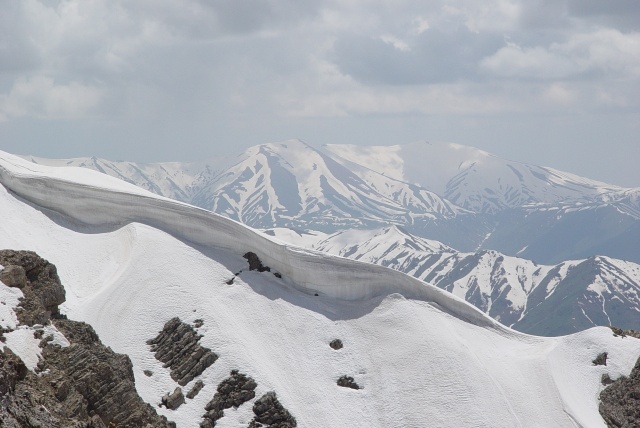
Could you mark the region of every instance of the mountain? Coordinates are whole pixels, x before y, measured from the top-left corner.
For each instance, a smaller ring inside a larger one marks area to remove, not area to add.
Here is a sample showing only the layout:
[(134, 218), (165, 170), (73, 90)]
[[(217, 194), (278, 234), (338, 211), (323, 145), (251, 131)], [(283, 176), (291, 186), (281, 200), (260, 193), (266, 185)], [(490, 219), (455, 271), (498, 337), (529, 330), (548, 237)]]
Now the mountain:
[(373, 229), (391, 224), (401, 225), (413, 235), (439, 241), (460, 251), (496, 250), (507, 255), (524, 257), (538, 263), (549, 264), (601, 255), (640, 263), (640, 202), (640, 189), (625, 189), (552, 169), (505, 160), (471, 147), (442, 143), (419, 143), (390, 147), (328, 145), (319, 151), (298, 140), (251, 147), (235, 159), (219, 158), (195, 164), (175, 163), (141, 165), (129, 162), (114, 162), (90, 158), (56, 161), (34, 158), (29, 159), (45, 165), (75, 165), (103, 172), (164, 196), (205, 208), (258, 228), (287, 227), (310, 231), (335, 232), (350, 228)]
[[(595, 328), (564, 337), (545, 338), (526, 335), (506, 328), (462, 300), (438, 288), (391, 269), (280, 244), (236, 222), (183, 203), (163, 198), (109, 177), (76, 168), (47, 168), (0, 152), (0, 247), (33, 250), (55, 264), (68, 296), (61, 310), (70, 317), (91, 324), (106, 346), (129, 356), (138, 394), (158, 412), (182, 427), (197, 426), (203, 419), (207, 402), (217, 410), (225, 391), (239, 383), (256, 394), (241, 394), (241, 406), (214, 412), (220, 426), (257, 426), (263, 408), (294, 416), (297, 426), (346, 426), (355, 427), (400, 426), (442, 426), (605, 427), (597, 407), (602, 375), (615, 379), (629, 374), (640, 353), (640, 340), (615, 337), (609, 328)], [(156, 406), (178, 386), (189, 392), (201, 380), (199, 393), (174, 409)], [(193, 379), (175, 377), (183, 370), (170, 365), (187, 343), (192, 352), (182, 368), (200, 367)], [(17, 295), (0, 306), (3, 314), (15, 316)], [(38, 346), (19, 348), (17, 354), (37, 360)], [(15, 348), (21, 329), (5, 333), (9, 347)], [(208, 366), (198, 364), (199, 358), (214, 352), (218, 357)], [(339, 338), (343, 347), (328, 345)], [(593, 365), (604, 359), (607, 365)]]
[(630, 262), (597, 256), (582, 260), (567, 261), (556, 265), (540, 265), (525, 259), (508, 256), (488, 249), (475, 253), (461, 253), (439, 242), (416, 237), (396, 226), (374, 230), (352, 230), (312, 236), (291, 233), (281, 229), (266, 230), (268, 234), (277, 238), (313, 249), (392, 268), (433, 284), (467, 301), (500, 322), (517, 330), (531, 334), (554, 336), (577, 332), (596, 325), (615, 326), (630, 329), (640, 329), (640, 265)]
[(348, 164), (357, 164), (395, 179), (415, 184), (431, 191), (470, 211), (482, 213), (494, 213), (510, 208), (539, 203), (552, 204), (570, 201), (583, 201), (607, 193), (621, 191), (621, 187), (610, 185), (551, 168), (531, 165), (505, 160), (476, 148), (450, 143), (423, 142), (404, 145), (380, 146), (324, 145), (325, 149), (338, 161)]

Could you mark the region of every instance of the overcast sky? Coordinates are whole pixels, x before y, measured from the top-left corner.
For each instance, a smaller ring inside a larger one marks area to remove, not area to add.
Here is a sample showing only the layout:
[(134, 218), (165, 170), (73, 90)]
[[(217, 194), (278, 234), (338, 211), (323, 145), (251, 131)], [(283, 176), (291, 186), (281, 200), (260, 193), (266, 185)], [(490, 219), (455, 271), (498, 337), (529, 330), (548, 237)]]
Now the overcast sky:
[(93, 155), (114, 160), (155, 161), (203, 159), (222, 153), (234, 153), (256, 144), (299, 138), (315, 146), (330, 144), (389, 145), (425, 140), (453, 142), (478, 147), (508, 159), (550, 166), (616, 184), (640, 187), (640, 0), (400, 0), (378, 1), (352, 0), (319, 1), (303, 0), (134, 0), (3, 0), (0, 4), (0, 149), (16, 153), (61, 158)]

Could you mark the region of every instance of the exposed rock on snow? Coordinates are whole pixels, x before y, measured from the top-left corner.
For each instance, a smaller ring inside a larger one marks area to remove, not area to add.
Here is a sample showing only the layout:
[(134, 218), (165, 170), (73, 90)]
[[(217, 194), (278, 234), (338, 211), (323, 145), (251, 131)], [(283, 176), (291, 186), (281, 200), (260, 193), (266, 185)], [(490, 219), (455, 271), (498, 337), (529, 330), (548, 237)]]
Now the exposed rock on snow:
[(607, 424), (611, 428), (631, 428), (640, 426), (640, 358), (639, 358), (629, 377), (621, 377), (615, 381), (601, 392), (599, 409), (600, 413)]
[(173, 393), (168, 393), (164, 396), (163, 396), (160, 404), (164, 406), (168, 409), (173, 410), (177, 409), (181, 405), (185, 403), (185, 398), (180, 387), (177, 387)]
[(592, 361), (593, 365), (602, 365), (606, 366), (607, 364), (607, 360), (608, 356), (607, 352), (603, 352), (603, 353), (598, 354), (596, 358)]
[(217, 360), (218, 356), (209, 349), (199, 345), (199, 341), (201, 336), (197, 334), (193, 327), (185, 323), (181, 322), (179, 318), (175, 317), (170, 320), (165, 324), (163, 329), (156, 338), (147, 341), (147, 344), (151, 345), (151, 351), (155, 353), (155, 357), (171, 369), (170, 375), (179, 385), (183, 386), (187, 384), (211, 365)]
[(22, 266), (10, 265), (3, 269), (0, 273), (0, 280), (6, 285), (10, 287), (14, 287), (21, 288), (25, 287), (27, 283), (27, 279), (25, 270)]
[(200, 391), (204, 386), (204, 384), (202, 380), (198, 380), (193, 386), (186, 396), (188, 399), (192, 399), (196, 397)]
[(22, 288), (25, 297), (20, 304), (21, 310), (16, 313), (20, 323), (30, 326), (37, 324), (45, 324), (53, 316), (59, 315), (58, 306), (65, 301), (65, 291), (61, 283), (54, 265), (43, 259), (33, 252), (27, 251), (2, 250), (0, 254), (0, 264), (7, 267), (2, 272), (3, 276), (8, 270), (7, 280), (15, 285), (8, 284), (2, 279), (5, 284)]
[[(4, 264), (21, 263), (29, 280), (25, 288), (25, 298), (21, 304), (28, 309), (21, 311), (20, 318), (32, 323), (35, 318), (47, 325), (31, 329), (36, 339), (41, 338), (42, 355), (37, 367), (39, 374), (30, 371), (21, 359), (5, 346), (0, 355), (0, 425), (8, 427), (52, 427), (103, 428), (107, 426), (138, 427), (176, 427), (164, 417), (158, 416), (153, 408), (138, 396), (135, 387), (131, 361), (128, 356), (114, 353), (111, 349), (102, 344), (92, 327), (85, 323), (62, 319), (52, 320), (57, 330), (49, 325), (50, 319), (42, 319), (46, 314), (57, 313), (57, 304), (64, 302), (64, 290), (57, 276), (55, 267), (32, 252), (5, 251), (0, 251), (0, 258)], [(64, 339), (54, 337), (53, 331)]]
[(271, 271), (270, 267), (266, 266), (264, 266), (259, 258), (255, 253), (251, 252), (247, 252), (243, 257), (248, 261), (250, 270), (259, 270), (257, 271), (262, 272), (266, 271), (269, 272)]
[(229, 378), (225, 379), (218, 385), (216, 393), (211, 401), (206, 405), (205, 409), (207, 412), (203, 417), (206, 419), (199, 425), (203, 428), (214, 427), (216, 421), (224, 416), (224, 409), (233, 407), (237, 407), (254, 398), (257, 384), (252, 378), (238, 372), (238, 370), (232, 370)]
[(338, 379), (337, 384), (339, 386), (359, 390), (357, 389), (361, 389), (361, 387), (355, 382), (354, 378), (349, 376), (343, 375)]
[(330, 342), (330, 347), (335, 350), (338, 350), (343, 348), (343, 344), (341, 340), (339, 339), (335, 339)]
[(247, 428), (254, 428), (261, 427), (265, 425), (274, 428), (292, 428), (297, 426), (296, 419), (282, 405), (278, 400), (275, 392), (271, 391), (266, 393), (254, 403), (253, 410), (255, 416)]

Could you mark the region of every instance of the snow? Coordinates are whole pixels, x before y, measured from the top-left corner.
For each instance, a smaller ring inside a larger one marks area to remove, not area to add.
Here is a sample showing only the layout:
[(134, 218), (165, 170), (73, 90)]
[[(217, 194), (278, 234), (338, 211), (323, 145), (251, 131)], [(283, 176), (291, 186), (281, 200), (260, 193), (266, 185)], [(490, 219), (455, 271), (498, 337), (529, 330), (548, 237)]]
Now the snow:
[(36, 339), (34, 336), (34, 329), (26, 326), (20, 326), (15, 330), (5, 334), (6, 342), (6, 346), (22, 360), (27, 368), (32, 371), (36, 368), (38, 362), (41, 354), (41, 348), (39, 348), (40, 339)]
[[(102, 175), (47, 169), (26, 169), (10, 155), (0, 154), (0, 248), (32, 249), (56, 265), (69, 297), (64, 309), (70, 318), (90, 322), (106, 345), (131, 357), (138, 390), (143, 398), (182, 427), (196, 427), (218, 383), (236, 368), (258, 381), (257, 397), (272, 389), (303, 427), (443, 426), (605, 427), (596, 407), (601, 374), (606, 371), (613, 378), (629, 373), (640, 351), (640, 341), (614, 338), (608, 328), (595, 328), (579, 334), (557, 338), (542, 338), (525, 335), (503, 327), (460, 299), (430, 285), (390, 269), (357, 262), (277, 242), (242, 225), (196, 208), (117, 185)], [(162, 395), (177, 387), (167, 371), (153, 356), (145, 342), (156, 335), (166, 321), (176, 315), (186, 322), (203, 319), (201, 344), (220, 354), (219, 360), (200, 376), (206, 385), (199, 395), (174, 411), (156, 407)], [(242, 255), (249, 250), (257, 253), (265, 264), (283, 275), (282, 280), (267, 272), (249, 272)], [(246, 426), (250, 418), (250, 403), (235, 411), (227, 411), (218, 426)], [(365, 388), (358, 391), (335, 386), (338, 376), (351, 375)], [(613, 362), (606, 367), (594, 367), (590, 362), (602, 349), (609, 352)], [(13, 333), (12, 343), (23, 337), (25, 348), (34, 345), (21, 329)], [(335, 337), (343, 340), (345, 347), (337, 353), (327, 345)], [(240, 270), (244, 270), (231, 286), (225, 282)], [(155, 372), (150, 378), (142, 374), (145, 368)]]

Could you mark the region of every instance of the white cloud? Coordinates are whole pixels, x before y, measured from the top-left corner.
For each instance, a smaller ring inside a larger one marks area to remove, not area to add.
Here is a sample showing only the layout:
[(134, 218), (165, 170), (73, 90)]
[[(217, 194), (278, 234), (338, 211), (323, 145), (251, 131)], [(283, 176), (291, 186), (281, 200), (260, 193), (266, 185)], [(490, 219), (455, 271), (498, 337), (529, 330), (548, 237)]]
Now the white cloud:
[(493, 55), (484, 59), (480, 64), (484, 69), (498, 76), (535, 79), (564, 79), (581, 76), (595, 75), (599, 77), (604, 74), (614, 78), (621, 77), (640, 78), (640, 33), (624, 33), (611, 29), (602, 29), (589, 33), (571, 35), (566, 42), (554, 42), (547, 46), (523, 47), (513, 43), (508, 44)]
[(92, 86), (74, 82), (67, 84), (56, 84), (52, 78), (43, 76), (36, 76), (28, 78), (20, 78), (16, 81), (8, 94), (0, 96), (0, 119), (7, 120), (27, 116), (31, 116), (49, 119), (61, 119), (80, 118), (90, 115), (92, 111), (100, 102), (104, 96), (104, 90), (96, 86)]

